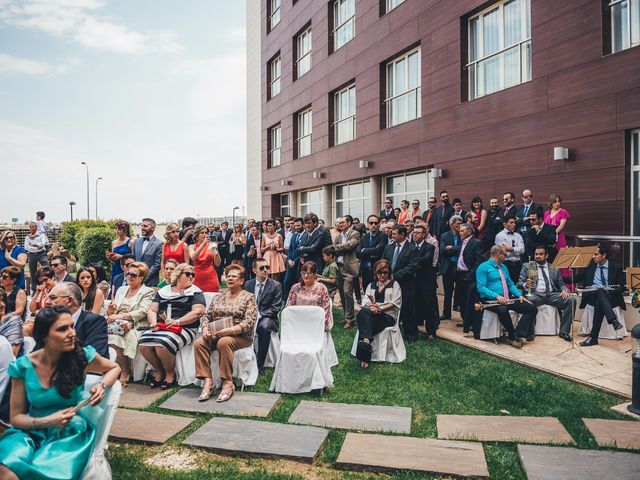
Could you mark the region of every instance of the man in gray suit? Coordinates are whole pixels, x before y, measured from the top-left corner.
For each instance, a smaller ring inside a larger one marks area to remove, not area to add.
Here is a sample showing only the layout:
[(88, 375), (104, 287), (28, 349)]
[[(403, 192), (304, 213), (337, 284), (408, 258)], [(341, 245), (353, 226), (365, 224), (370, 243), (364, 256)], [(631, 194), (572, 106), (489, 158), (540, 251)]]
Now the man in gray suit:
[(334, 247), (337, 257), (337, 262), (339, 269), (339, 290), (341, 301), (344, 311), (344, 327), (347, 328), (351, 327), (354, 321), (354, 288), (360, 289), (359, 280), (359, 271), (360, 261), (356, 255), (356, 250), (360, 240), (360, 233), (353, 228), (353, 219), (351, 215), (346, 215), (338, 219), (340, 233), (336, 240)]
[(147, 218), (142, 219), (141, 229), (142, 237), (135, 240), (132, 253), (135, 257), (136, 261), (145, 263), (149, 268), (149, 273), (145, 282), (146, 286), (155, 287), (159, 282), (159, 273), (161, 260), (162, 248), (163, 244), (154, 234), (156, 223), (153, 219)]
[[(546, 247), (542, 246), (535, 247), (534, 257), (538, 268), (538, 281), (535, 285), (529, 279), (527, 262), (522, 266), (519, 278), (518, 286), (527, 292), (531, 286), (532, 295), (527, 297), (535, 306), (544, 305), (550, 305), (561, 310), (562, 317), (559, 336), (566, 341), (572, 341), (570, 331), (576, 306), (576, 302), (575, 298), (571, 296), (569, 291), (564, 282), (559, 270), (551, 266), (547, 261), (549, 255)], [(533, 336), (533, 332), (530, 332), (530, 336)]]

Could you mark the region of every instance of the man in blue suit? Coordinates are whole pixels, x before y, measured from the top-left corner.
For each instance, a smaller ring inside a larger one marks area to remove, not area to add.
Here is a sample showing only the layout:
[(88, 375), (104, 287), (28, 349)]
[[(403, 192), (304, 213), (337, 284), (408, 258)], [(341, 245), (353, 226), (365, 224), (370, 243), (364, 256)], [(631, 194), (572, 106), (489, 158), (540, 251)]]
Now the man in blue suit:
[(291, 237), (288, 250), (286, 264), (286, 271), (283, 283), (284, 297), (284, 301), (286, 302), (290, 290), (294, 283), (299, 281), (300, 256), (297, 251), (301, 236), (303, 235), (303, 219), (299, 217), (294, 219)]
[(135, 239), (132, 253), (135, 257), (136, 261), (145, 263), (149, 269), (149, 273), (145, 282), (146, 286), (155, 287), (159, 282), (159, 275), (163, 243), (153, 234), (156, 228), (156, 222), (150, 218), (143, 218), (141, 228), (142, 237)]
[(316, 264), (318, 273), (323, 271), (324, 263), (321, 252), (324, 247), (332, 244), (331, 236), (328, 230), (319, 225), (319, 221), (317, 215), (312, 212), (304, 216), (304, 226), (306, 231), (302, 235), (296, 251), (300, 257), (300, 264), (308, 261), (312, 261)]

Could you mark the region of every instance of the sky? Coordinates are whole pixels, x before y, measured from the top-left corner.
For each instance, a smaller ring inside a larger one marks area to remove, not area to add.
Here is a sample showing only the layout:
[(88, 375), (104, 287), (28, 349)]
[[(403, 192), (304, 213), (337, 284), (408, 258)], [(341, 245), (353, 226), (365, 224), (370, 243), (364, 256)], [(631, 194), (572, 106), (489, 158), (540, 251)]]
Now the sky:
[(233, 207), (246, 204), (245, 45), (245, 1), (239, 0), (0, 0), (0, 219), (0, 223), (33, 219), (36, 211), (43, 210), (52, 222), (68, 221), (71, 201), (75, 201), (74, 217), (87, 218), (86, 172), (83, 161), (89, 166), (90, 217), (95, 219), (95, 183), (98, 176), (98, 216), (103, 219), (120, 218), (135, 222), (148, 215), (159, 222), (189, 216), (214, 216), (231, 215)]

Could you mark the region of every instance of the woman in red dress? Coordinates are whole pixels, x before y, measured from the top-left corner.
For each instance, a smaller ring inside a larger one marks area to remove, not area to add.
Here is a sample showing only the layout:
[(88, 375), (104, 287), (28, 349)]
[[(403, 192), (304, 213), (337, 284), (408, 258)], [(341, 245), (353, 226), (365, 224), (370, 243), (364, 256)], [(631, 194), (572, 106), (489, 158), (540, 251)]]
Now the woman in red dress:
[[(163, 245), (161, 264), (161, 271), (164, 272), (164, 266), (166, 261), (170, 259), (175, 260), (177, 264), (190, 263), (189, 252), (187, 245), (184, 241), (179, 240), (179, 225), (172, 223), (167, 225), (164, 237), (166, 241)], [(171, 279), (164, 279), (168, 281)]]
[(194, 232), (195, 244), (189, 246), (189, 255), (194, 265), (195, 280), (192, 282), (204, 292), (219, 292), (219, 280), (215, 268), (221, 264), (221, 258), (218, 252), (217, 245), (211, 243), (207, 227), (201, 224)]

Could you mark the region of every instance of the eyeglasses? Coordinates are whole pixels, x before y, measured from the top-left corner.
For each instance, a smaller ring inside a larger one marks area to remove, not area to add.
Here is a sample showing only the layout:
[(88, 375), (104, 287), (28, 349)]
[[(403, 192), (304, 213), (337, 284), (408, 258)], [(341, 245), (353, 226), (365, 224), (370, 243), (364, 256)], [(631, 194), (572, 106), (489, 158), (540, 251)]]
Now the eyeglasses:
[(189, 278), (195, 278), (195, 273), (193, 272), (183, 272), (183, 276), (184, 275)]
[(135, 278), (136, 278), (142, 275), (140, 275), (136, 273), (131, 272), (127, 272), (125, 275), (126, 277)]
[(51, 263), (51, 267), (53, 268), (57, 267), (61, 265), (61, 263)]
[(305, 276), (313, 276), (317, 274), (314, 272), (308, 271), (304, 271), (300, 273), (302, 274), (300, 275)]
[(48, 297), (49, 300), (53, 302), (54, 302), (59, 298), (70, 298), (70, 296), (66, 295), (61, 295), (49, 294)]
[(375, 221), (369, 221), (368, 224), (371, 225), (377, 225), (381, 222)]
[(376, 272), (376, 274), (385, 275), (389, 275), (390, 273), (390, 271), (386, 270), (383, 270)]
[(529, 199), (527, 198), (532, 198), (532, 195), (522, 195), (522, 198)]
[(265, 271), (270, 270), (270, 266), (268, 265), (262, 265), (258, 267), (258, 270), (263, 271)]
[(2, 279), (7, 279), (11, 277), (9, 275), (5, 273), (6, 274), (3, 274), (1, 275)]
[(241, 277), (238, 275), (227, 275), (226, 278), (229, 279), (238, 279)]

